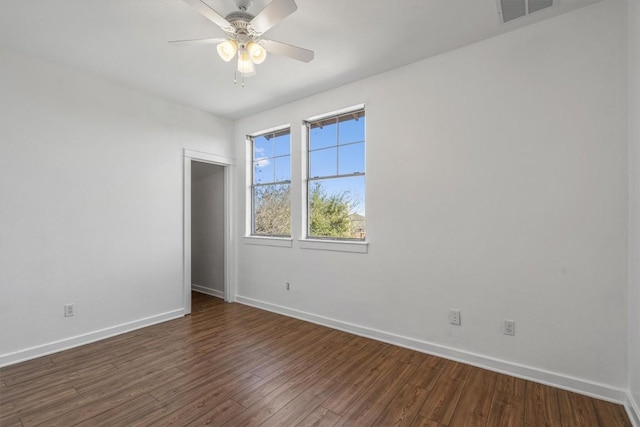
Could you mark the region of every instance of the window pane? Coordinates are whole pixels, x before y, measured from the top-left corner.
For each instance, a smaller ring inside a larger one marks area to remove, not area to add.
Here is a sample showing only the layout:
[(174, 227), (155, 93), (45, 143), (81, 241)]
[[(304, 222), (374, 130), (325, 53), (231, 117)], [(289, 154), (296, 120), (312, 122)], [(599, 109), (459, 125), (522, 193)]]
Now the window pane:
[(337, 145), (337, 119), (333, 118), (330, 122), (323, 122), (311, 125), (309, 131), (309, 150), (315, 150), (321, 148)]
[(344, 174), (363, 173), (365, 172), (365, 160), (364, 143), (358, 143), (338, 147), (338, 174), (340, 175)]
[(263, 158), (272, 157), (274, 152), (273, 145), (273, 138), (267, 139), (267, 136), (258, 136), (253, 139), (254, 150), (253, 156), (254, 160), (263, 159)]
[(357, 119), (352, 119), (339, 122), (339, 144), (343, 144), (353, 142), (358, 142), (366, 140), (364, 135), (365, 129), (365, 122), (364, 117)]
[(286, 181), (290, 181), (291, 177), (291, 173), (290, 156), (283, 157), (279, 157), (275, 158), (275, 182)]
[(283, 128), (278, 130), (252, 137), (253, 157), (252, 166), (253, 170), (251, 194), (252, 202), (252, 218), (251, 233), (255, 235), (278, 236), (290, 236), (291, 232), (290, 193), (290, 183), (276, 184), (274, 182), (290, 181), (291, 177), (290, 150), (290, 129)]
[(309, 178), (337, 175), (337, 148), (328, 148), (316, 151), (311, 151), (309, 154)]
[(254, 225), (253, 234), (276, 236), (289, 236), (291, 232), (290, 195), (290, 184), (278, 184), (274, 185), (255, 186), (253, 190), (253, 199)]
[(288, 133), (283, 135), (273, 138), (275, 149), (275, 156), (281, 156), (290, 154), (290, 134)]
[(265, 159), (254, 162), (254, 184), (261, 183), (267, 183), (274, 182), (274, 170), (273, 159)]
[(339, 178), (310, 181), (308, 190), (309, 210), (309, 237), (335, 238), (360, 239), (366, 238), (365, 225), (365, 176), (360, 176)]

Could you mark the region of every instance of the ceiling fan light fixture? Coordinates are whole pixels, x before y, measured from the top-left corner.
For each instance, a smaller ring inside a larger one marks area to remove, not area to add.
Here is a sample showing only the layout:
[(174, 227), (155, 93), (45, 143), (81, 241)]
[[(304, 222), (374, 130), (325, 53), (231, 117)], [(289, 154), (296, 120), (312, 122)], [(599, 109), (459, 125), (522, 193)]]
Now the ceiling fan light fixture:
[(236, 40), (227, 40), (217, 45), (217, 50), (218, 54), (224, 61), (228, 62), (232, 60), (235, 56), (238, 50), (238, 46)]
[(237, 69), (241, 74), (246, 75), (252, 75), (255, 73), (255, 69), (254, 62), (252, 61), (247, 49), (242, 48), (238, 52), (238, 56)]
[(262, 63), (265, 61), (267, 54), (266, 50), (257, 42), (249, 42), (247, 45), (247, 49), (249, 56), (253, 63), (257, 65)]
[[(226, 62), (230, 62), (235, 59), (234, 83), (238, 82), (238, 73), (244, 87), (244, 78), (255, 75), (256, 65), (261, 64), (266, 60), (267, 52), (305, 62), (312, 61), (315, 52), (302, 48), (273, 40), (263, 39), (262, 35), (298, 9), (295, 0), (267, 0), (267, 3), (256, 16), (247, 11), (254, 0), (235, 0), (238, 10), (224, 16), (207, 4), (205, 0), (183, 0), (203, 16), (215, 24), (226, 34), (226, 38), (215, 38), (188, 40), (178, 40), (169, 42), (176, 45), (189, 44), (203, 45), (216, 44), (219, 57)], [(530, 1), (553, 1), (551, 0), (526, 0)]]

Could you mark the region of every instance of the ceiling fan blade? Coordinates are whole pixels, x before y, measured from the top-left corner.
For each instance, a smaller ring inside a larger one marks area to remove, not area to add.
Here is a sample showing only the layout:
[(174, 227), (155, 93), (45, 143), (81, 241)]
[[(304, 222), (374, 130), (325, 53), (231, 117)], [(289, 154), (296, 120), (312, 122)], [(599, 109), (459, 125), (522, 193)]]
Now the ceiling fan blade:
[(207, 39), (201, 39), (181, 40), (169, 41), (170, 44), (175, 45), (197, 45), (216, 44), (221, 43), (227, 40), (226, 38), (209, 38)]
[(182, 0), (188, 4), (195, 9), (201, 14), (211, 21), (217, 25), (226, 32), (234, 32), (234, 30), (230, 23), (222, 16), (208, 5), (201, 0)]
[(297, 10), (297, 6), (294, 0), (272, 0), (269, 4), (256, 15), (250, 22), (252, 29), (259, 33), (264, 33), (288, 16)]
[(288, 57), (299, 61), (306, 62), (310, 62), (314, 57), (314, 52), (303, 48), (276, 41), (263, 39), (259, 42), (264, 48), (268, 52), (279, 55)]

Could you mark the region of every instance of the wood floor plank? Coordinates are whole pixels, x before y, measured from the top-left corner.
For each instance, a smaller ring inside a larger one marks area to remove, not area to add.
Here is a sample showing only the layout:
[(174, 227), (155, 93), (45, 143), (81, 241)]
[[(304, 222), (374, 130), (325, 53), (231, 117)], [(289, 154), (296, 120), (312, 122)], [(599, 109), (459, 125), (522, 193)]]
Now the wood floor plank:
[[(367, 359), (372, 357), (375, 353), (370, 342), (366, 346), (353, 346), (348, 348), (348, 354), (346, 349), (335, 357), (336, 360), (335, 367), (329, 375), (329, 378), (337, 382), (344, 384), (349, 382), (349, 375), (358, 369), (366, 369)], [(348, 355), (351, 357), (344, 357)]]
[(469, 374), (472, 370), (471, 366), (461, 363), (453, 361), (446, 361), (444, 366), (442, 370), (442, 376), (447, 377), (451, 379), (462, 381), (466, 381)]
[(228, 399), (194, 421), (186, 424), (179, 424), (182, 425), (191, 427), (210, 426), (222, 426), (229, 420), (233, 418), (246, 409), (231, 399)]
[[(182, 405), (176, 410), (167, 415), (163, 414), (163, 410), (172, 405), (159, 407), (155, 410), (146, 414), (141, 414), (135, 419), (128, 420), (131, 425), (143, 425), (143, 418), (145, 424), (154, 418), (158, 420), (157, 416), (162, 414), (162, 426), (181, 426), (195, 421), (202, 417), (208, 418), (214, 414), (222, 414), (225, 410), (227, 415), (232, 411), (234, 416), (246, 409), (235, 402), (231, 401), (225, 393), (215, 390), (204, 395), (195, 400)], [(235, 407), (240, 408), (239, 411), (232, 409)], [(234, 405), (228, 405), (230, 401)], [(190, 394), (191, 399), (194, 396)]]
[(362, 397), (371, 386), (391, 372), (398, 374), (405, 365), (391, 358), (384, 358), (381, 362), (372, 364), (367, 367), (366, 371), (360, 371), (358, 378), (353, 378), (348, 382), (344, 384), (328, 399), (323, 404), (324, 407), (340, 415), (344, 415), (351, 406)]
[(334, 355), (335, 360), (343, 361), (350, 360), (353, 356), (353, 355), (358, 353), (358, 352), (371, 344), (371, 340), (361, 337), (352, 335), (350, 340), (346, 342), (342, 342), (338, 340), (333, 340), (341, 345), (338, 347), (342, 350), (338, 352)]
[(111, 387), (95, 389), (85, 394), (81, 394), (54, 407), (46, 408), (40, 408), (22, 417), (25, 424), (49, 426), (70, 426), (92, 418), (102, 413), (113, 409), (146, 393), (157, 385), (174, 381), (185, 374), (174, 368), (169, 368), (151, 375), (112, 385)]
[(41, 358), (30, 360), (31, 361), (22, 362), (12, 365), (0, 369), (0, 378), (3, 382), (7, 382), (11, 379), (25, 374), (31, 372), (44, 372), (48, 369), (53, 368), (55, 366), (51, 360), (51, 356), (46, 356)]
[(445, 425), (448, 425), (453, 415), (458, 403), (458, 401), (464, 389), (467, 378), (471, 370), (470, 366), (461, 364), (456, 362), (451, 362), (446, 365), (438, 379), (428, 395), (419, 413), (423, 417)]
[(411, 427), (447, 427), (437, 422), (421, 416), (418, 416), (415, 421), (411, 424)]
[(310, 387), (288, 403), (280, 410), (261, 424), (261, 427), (295, 426), (301, 422), (317, 408), (319, 407), (321, 403), (337, 389), (338, 383), (328, 379), (320, 378)]
[(597, 416), (593, 407), (592, 400), (585, 396), (563, 390), (558, 390), (558, 398), (560, 410), (560, 414), (562, 425), (568, 427), (591, 426), (599, 425), (598, 424)]
[(419, 411), (427, 397), (429, 391), (407, 382), (400, 391), (382, 412), (378, 418), (374, 421), (373, 425), (382, 426), (410, 426), (417, 416)]
[(152, 410), (161, 406), (160, 403), (148, 394), (143, 394), (131, 400), (129, 400), (116, 407), (101, 413), (89, 419), (74, 425), (77, 427), (129, 427), (129, 419), (136, 416), (139, 413), (147, 413)]
[[(337, 347), (337, 343), (330, 343), (331, 334), (323, 331), (321, 334), (309, 334), (308, 341), (298, 342), (299, 348), (294, 349), (285, 355), (275, 356), (268, 361), (252, 369), (252, 373), (263, 378), (266, 378), (281, 370), (298, 363), (307, 357), (319, 351), (321, 354), (325, 354), (333, 349)], [(312, 341), (314, 345), (309, 345)]]
[(486, 426), (519, 427), (524, 426), (525, 404), (524, 396), (517, 396), (513, 394), (502, 391), (498, 391), (496, 387), (488, 419)]
[(39, 394), (55, 394), (55, 390), (59, 390), (63, 391), (72, 387), (76, 382), (96, 378), (107, 375), (116, 368), (111, 365), (105, 365), (101, 366), (85, 368), (80, 367), (75, 370), (66, 370), (53, 375), (46, 375), (28, 382), (22, 383), (18, 386), (8, 387), (0, 392), (0, 408), (4, 405), (11, 405), (26, 398), (32, 399)]
[(21, 416), (26, 413), (53, 407), (63, 402), (71, 400), (78, 396), (77, 391), (65, 385), (49, 388), (44, 388), (38, 391), (23, 397), (3, 403), (2, 407), (9, 411), (14, 412)]
[(632, 426), (623, 407), (619, 405), (597, 399), (593, 399), (592, 401), (598, 420), (599, 426), (624, 427), (630, 427)]
[(211, 381), (211, 376), (236, 376), (249, 369), (255, 364), (261, 363), (265, 359), (271, 357), (263, 354), (241, 354), (230, 364), (222, 368), (214, 364), (202, 365), (200, 370), (188, 373), (181, 378), (167, 386), (159, 387), (150, 392), (158, 401), (167, 401), (173, 398), (177, 395), (189, 390), (197, 390), (199, 387), (204, 386)]
[[(160, 424), (167, 426), (182, 425), (181, 420), (185, 419), (184, 411), (193, 411), (194, 417), (188, 419), (210, 415), (211, 408), (216, 409), (221, 404), (228, 400), (230, 396), (245, 389), (261, 379), (247, 372), (239, 375), (232, 375), (214, 379), (204, 387), (198, 387), (196, 394), (192, 391), (186, 391), (173, 396), (159, 408), (145, 415), (141, 415), (136, 419), (131, 421), (131, 427), (140, 427)], [(234, 416), (237, 415), (234, 410)]]
[(417, 368), (415, 365), (406, 364), (396, 361), (397, 370), (393, 368), (391, 369), (368, 389), (342, 414), (343, 416), (337, 425), (339, 426), (370, 425), (380, 416), (386, 407), (400, 392), (414, 374)]
[(322, 373), (330, 369), (333, 363), (328, 355), (322, 355), (312, 364), (302, 362), (279, 371), (237, 394), (232, 396), (233, 399), (245, 407), (251, 406), (271, 393), (275, 390), (303, 373), (309, 374), (315, 373), (317, 377), (323, 376)]
[(14, 411), (0, 405), (0, 426), (18, 425), (22, 426), (19, 415)]
[(333, 427), (340, 420), (340, 416), (321, 406), (319, 406), (300, 422), (296, 427)]
[(2, 418), (0, 418), (0, 426), (5, 427), (24, 427), (23, 423), (21, 422), (19, 417), (15, 416), (13, 416), (13, 417), (2, 420)]
[(546, 427), (557, 426), (561, 425), (560, 412), (558, 398), (558, 390), (554, 388), (544, 385), (527, 381), (525, 392), (525, 424), (528, 426), (535, 426)]
[(522, 379), (498, 373), (497, 375), (496, 388), (496, 392), (507, 393), (515, 396), (525, 398), (526, 381)]
[(192, 293), (192, 315), (126, 333), (90, 344), (0, 369), (0, 426), (137, 426), (227, 425), (232, 427), (247, 425), (284, 426), (410, 426), (446, 427), (484, 425), (488, 427), (524, 425), (528, 427), (597, 425), (606, 427), (631, 426), (624, 407), (474, 367), (242, 305), (225, 303), (220, 299)]
[(443, 370), (449, 361), (443, 358), (438, 357), (431, 355), (426, 355), (425, 359), (422, 363), (422, 365), (431, 367), (437, 369)]
[(410, 379), (409, 383), (427, 391), (430, 391), (433, 387), (442, 373), (442, 369), (435, 368), (426, 363), (422, 363), (418, 368), (414, 377)]
[(55, 393), (56, 390), (64, 390), (69, 388), (69, 384), (67, 380), (63, 378), (53, 380), (49, 379), (50, 380), (36, 381), (21, 384), (17, 386), (6, 387), (0, 395), (0, 408), (14, 407), (19, 400), (26, 398), (33, 397), (38, 393), (46, 395)]
[(403, 363), (411, 364), (416, 366), (420, 366), (424, 361), (427, 357), (427, 355), (414, 350), (400, 348), (397, 356), (399, 361)]
[(263, 398), (256, 402), (230, 421), (231, 425), (255, 426), (259, 425), (265, 421), (287, 405), (287, 404), (313, 385), (319, 379), (315, 372), (309, 373), (304, 372), (293, 378), (274, 390)]
[(483, 427), (487, 424), (497, 378), (497, 374), (493, 372), (481, 369), (472, 369), (467, 379), (464, 390), (461, 395), (450, 423), (452, 425), (464, 425), (470, 427)]

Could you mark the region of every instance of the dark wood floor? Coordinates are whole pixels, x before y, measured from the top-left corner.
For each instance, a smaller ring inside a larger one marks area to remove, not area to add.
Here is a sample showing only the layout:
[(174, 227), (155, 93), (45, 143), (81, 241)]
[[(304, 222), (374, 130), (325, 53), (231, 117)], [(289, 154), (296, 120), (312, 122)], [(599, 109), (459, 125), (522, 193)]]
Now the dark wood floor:
[(172, 425), (354, 426), (573, 426), (631, 426), (621, 406), (352, 335), (237, 304), (225, 304), (221, 300), (193, 293), (193, 315), (38, 359), (0, 369), (0, 426), (121, 426)]

